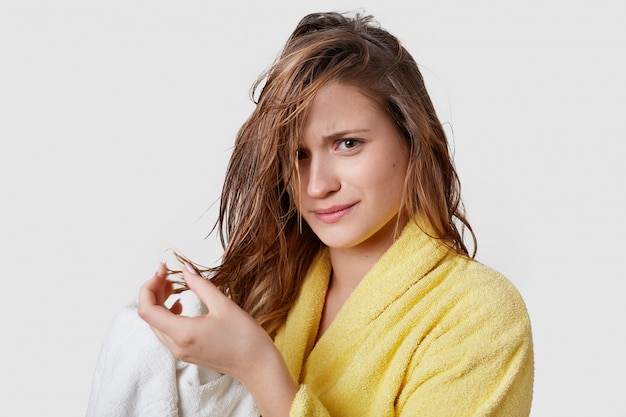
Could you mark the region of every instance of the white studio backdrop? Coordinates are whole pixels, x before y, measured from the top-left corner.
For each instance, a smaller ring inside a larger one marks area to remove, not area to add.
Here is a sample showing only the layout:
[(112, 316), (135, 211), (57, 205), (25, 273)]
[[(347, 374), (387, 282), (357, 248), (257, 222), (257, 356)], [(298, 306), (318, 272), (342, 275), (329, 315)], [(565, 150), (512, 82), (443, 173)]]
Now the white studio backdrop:
[(63, 0), (55, 2), (8, 1), (0, 4), (0, 243), (5, 300), (0, 309), (3, 330), (2, 403), (16, 406), (13, 415), (81, 415), (85, 413), (93, 370), (105, 332), (122, 305), (136, 296), (140, 285), (151, 276), (166, 249), (174, 246), (200, 262), (213, 263), (221, 251), (215, 239), (205, 239), (214, 222), (221, 183), (235, 133), (250, 112), (249, 89), (258, 74), (270, 63), (302, 15), (313, 11), (364, 9), (403, 41), (420, 65), (453, 144), (466, 206), (479, 240), (478, 259), (506, 274), (526, 299), (533, 323), (536, 355), (536, 382), (532, 416), (626, 416), (625, 304), (623, 257), (626, 228), (625, 107), (626, 35), (619, 1), (363, 1), (320, 1), (307, 7), (283, 2), (228, 2), (215, 7), (205, 2), (128, 1), (86, 2)]

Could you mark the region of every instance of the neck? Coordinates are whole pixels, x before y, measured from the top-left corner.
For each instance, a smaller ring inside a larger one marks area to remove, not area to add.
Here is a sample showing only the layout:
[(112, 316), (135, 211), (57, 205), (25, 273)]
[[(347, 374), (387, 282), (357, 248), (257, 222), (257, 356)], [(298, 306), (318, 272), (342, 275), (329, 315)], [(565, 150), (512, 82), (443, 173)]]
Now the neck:
[(395, 219), (384, 226), (381, 230), (361, 244), (348, 248), (329, 248), (329, 254), (333, 272), (331, 285), (337, 289), (351, 292), (360, 282), (373, 266), (394, 242), (407, 221), (403, 221), (396, 223)]

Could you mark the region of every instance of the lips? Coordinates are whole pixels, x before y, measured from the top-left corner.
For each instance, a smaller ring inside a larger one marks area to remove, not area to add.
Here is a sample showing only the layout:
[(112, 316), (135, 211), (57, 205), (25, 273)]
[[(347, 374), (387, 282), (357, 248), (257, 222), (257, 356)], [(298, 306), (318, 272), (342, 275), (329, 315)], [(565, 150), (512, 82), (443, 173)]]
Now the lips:
[(352, 208), (357, 204), (348, 204), (346, 205), (332, 206), (332, 207), (316, 210), (314, 210), (314, 214), (319, 221), (329, 224), (334, 223), (338, 221), (352, 211)]

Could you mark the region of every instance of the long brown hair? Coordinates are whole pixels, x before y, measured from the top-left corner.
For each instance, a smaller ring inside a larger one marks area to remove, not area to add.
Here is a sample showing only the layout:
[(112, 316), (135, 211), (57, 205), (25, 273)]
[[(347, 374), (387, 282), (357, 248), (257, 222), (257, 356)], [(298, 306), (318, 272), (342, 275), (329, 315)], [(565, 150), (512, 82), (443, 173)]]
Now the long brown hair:
[(256, 319), (272, 336), (284, 320), (297, 295), (307, 270), (323, 245), (298, 214), (296, 205), (298, 170), (298, 143), (311, 101), (322, 86), (332, 80), (356, 85), (392, 117), (406, 141), (409, 157), (403, 208), (409, 217), (420, 220), (423, 229), (459, 253), (469, 257), (462, 230), (469, 229), (476, 249), (476, 239), (465, 216), (460, 197), (460, 183), (449, 152), (447, 138), (426, 90), (422, 76), (415, 61), (395, 36), (380, 27), (371, 16), (331, 13), (308, 14), (299, 23), (276, 60), (251, 88), (252, 98), (257, 97), (254, 111), (238, 132), (233, 152), (227, 169), (216, 227), (225, 250), (220, 265), (213, 269), (213, 282)]

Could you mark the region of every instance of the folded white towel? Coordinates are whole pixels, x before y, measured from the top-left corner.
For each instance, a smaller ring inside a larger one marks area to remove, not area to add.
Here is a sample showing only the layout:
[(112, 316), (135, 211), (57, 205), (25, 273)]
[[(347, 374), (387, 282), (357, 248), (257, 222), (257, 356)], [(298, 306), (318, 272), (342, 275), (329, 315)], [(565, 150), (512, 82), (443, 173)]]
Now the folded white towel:
[[(137, 303), (133, 301), (123, 308), (114, 321), (103, 343), (94, 374), (86, 417), (258, 417), (259, 413), (251, 395), (238, 380), (215, 371), (177, 360), (158, 339), (150, 328), (137, 314)], [(206, 313), (206, 308), (192, 291), (181, 294), (185, 315), (192, 316)]]

